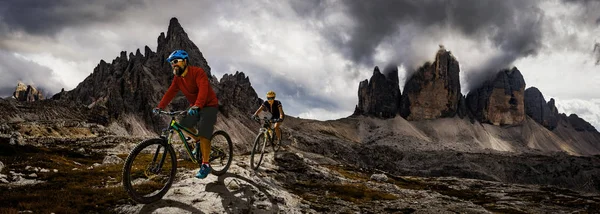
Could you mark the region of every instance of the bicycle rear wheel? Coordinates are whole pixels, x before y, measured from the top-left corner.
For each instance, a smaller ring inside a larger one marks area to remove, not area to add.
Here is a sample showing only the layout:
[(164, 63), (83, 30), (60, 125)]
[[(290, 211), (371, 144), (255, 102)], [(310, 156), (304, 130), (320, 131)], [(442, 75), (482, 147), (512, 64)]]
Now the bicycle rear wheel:
[(257, 170), (262, 162), (265, 150), (265, 147), (267, 143), (268, 139), (265, 138), (265, 134), (263, 133), (259, 133), (256, 138), (254, 142), (254, 143), (250, 158), (250, 163), (251, 167), (253, 170)]
[(173, 148), (163, 139), (157, 138), (143, 141), (133, 149), (127, 158), (123, 167), (123, 186), (129, 196), (136, 202), (147, 204), (159, 200), (164, 196), (171, 186), (175, 177), (177, 166), (176, 157)]
[(224, 131), (216, 131), (211, 137), (211, 151), (209, 161), (212, 169), (211, 174), (219, 176), (225, 174), (231, 164), (233, 156), (233, 146), (230, 138), (228, 134)]

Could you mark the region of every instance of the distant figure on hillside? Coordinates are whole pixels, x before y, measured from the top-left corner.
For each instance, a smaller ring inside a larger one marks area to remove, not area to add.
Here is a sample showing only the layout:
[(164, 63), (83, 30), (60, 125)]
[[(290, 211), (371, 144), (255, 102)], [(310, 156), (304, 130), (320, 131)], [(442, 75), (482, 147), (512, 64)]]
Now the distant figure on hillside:
[(281, 141), (281, 132), (280, 128), (279, 128), (284, 119), (284, 111), (283, 111), (281, 102), (279, 100), (275, 100), (276, 94), (274, 91), (269, 91), (266, 95), (267, 99), (252, 116), (254, 119), (258, 119), (258, 115), (261, 111), (265, 111), (271, 113), (271, 118), (268, 118), (275, 122), (274, 128), (276, 133), (277, 139), (280, 143)]
[(181, 91), (186, 97), (190, 104), (187, 114), (179, 123), (189, 129), (197, 132), (201, 139), (193, 139), (197, 142), (200, 141), (202, 156), (202, 164), (196, 176), (198, 178), (203, 179), (210, 173), (211, 167), (209, 163), (209, 159), (211, 148), (210, 138), (213, 132), (215, 124), (217, 120), (218, 106), (217, 96), (211, 87), (206, 74), (202, 68), (193, 66), (188, 66), (189, 62), (189, 56), (187, 52), (183, 50), (176, 50), (166, 59), (171, 65), (172, 71), (175, 76), (170, 86), (164, 95), (158, 106), (154, 111), (156, 113), (165, 108), (172, 100), (178, 91)]

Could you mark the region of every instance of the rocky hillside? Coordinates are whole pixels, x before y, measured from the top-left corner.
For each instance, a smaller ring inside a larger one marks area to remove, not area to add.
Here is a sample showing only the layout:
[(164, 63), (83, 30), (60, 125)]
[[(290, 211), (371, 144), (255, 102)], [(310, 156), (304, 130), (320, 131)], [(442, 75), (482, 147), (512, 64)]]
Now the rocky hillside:
[[(218, 177), (211, 175), (201, 181), (193, 176), (197, 171), (197, 166), (188, 161), (180, 160), (175, 181), (163, 199), (151, 204), (137, 204), (129, 199), (121, 185), (122, 154), (105, 156), (103, 152), (70, 151), (62, 148), (51, 148), (0, 144), (0, 203), (0, 213), (36, 213), (40, 212), (69, 213), (177, 213), (185, 212), (200, 213), (353, 213), (357, 212), (396, 213), (593, 213), (600, 208), (600, 195), (583, 193), (550, 185), (528, 184), (514, 184), (485, 179), (466, 179), (465, 176), (483, 176), (463, 170), (486, 164), (499, 166), (494, 170), (504, 174), (501, 178), (522, 178), (530, 183), (547, 182), (547, 178), (558, 177), (551, 181), (557, 182), (572, 181), (571, 173), (584, 178), (585, 173), (592, 174), (599, 165), (588, 162), (599, 158), (594, 157), (587, 159), (572, 157), (563, 161), (558, 157), (501, 156), (488, 154), (440, 153), (400, 153), (407, 161), (394, 160), (386, 165), (364, 165), (360, 167), (319, 154), (295, 149), (296, 145), (286, 147), (278, 153), (268, 153), (260, 169), (254, 172), (248, 165), (248, 156), (235, 156), (233, 164), (226, 174)], [(437, 155), (447, 155), (447, 160), (442, 163), (432, 163), (427, 160), (438, 160)], [(394, 164), (403, 162), (403, 170), (392, 172)], [(590, 179), (582, 184), (591, 189), (597, 180)], [(433, 177), (414, 176), (410, 173), (433, 173)], [(432, 170), (423, 170), (423, 164), (434, 164), (438, 166), (427, 166)], [(445, 177), (443, 173), (454, 172), (457, 176)], [(83, 146), (80, 141), (75, 141), (70, 146)], [(563, 169), (558, 171), (545, 171), (558, 166)], [(463, 164), (459, 169), (451, 166), (458, 163)], [(364, 152), (382, 152), (369, 149)], [(372, 161), (367, 158), (361, 158), (362, 161)], [(535, 173), (543, 173), (541, 177)]]

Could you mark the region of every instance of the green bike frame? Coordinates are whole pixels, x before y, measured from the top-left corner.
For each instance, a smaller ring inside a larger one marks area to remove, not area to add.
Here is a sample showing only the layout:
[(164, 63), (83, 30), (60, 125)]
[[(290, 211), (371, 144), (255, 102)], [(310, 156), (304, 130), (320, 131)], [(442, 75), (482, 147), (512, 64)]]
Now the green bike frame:
[(168, 136), (165, 136), (163, 133), (163, 137), (169, 137), (167, 138), (169, 143), (167, 144), (172, 145), (172, 140), (174, 132), (175, 131), (176, 132), (183, 143), (186, 150), (191, 159), (194, 163), (198, 164), (199, 155), (200, 155), (199, 147), (199, 143), (195, 143), (197, 144), (195, 148), (198, 157), (194, 156), (189, 144), (185, 138), (183, 131), (184, 133), (184, 131), (195, 138), (199, 137), (199, 135), (194, 134), (188, 129), (180, 124), (176, 121), (174, 116), (173, 116), (170, 123), (170, 128), (165, 131), (169, 131)]

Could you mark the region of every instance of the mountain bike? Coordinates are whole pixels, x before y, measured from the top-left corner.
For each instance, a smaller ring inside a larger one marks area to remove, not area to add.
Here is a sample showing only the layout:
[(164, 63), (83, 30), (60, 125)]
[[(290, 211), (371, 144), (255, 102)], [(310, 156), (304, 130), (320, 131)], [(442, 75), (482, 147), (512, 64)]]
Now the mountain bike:
[[(276, 140), (275, 130), (273, 126), (275, 121), (271, 119), (267, 119), (267, 116), (262, 119), (257, 119), (258, 122), (264, 121), (262, 126), (259, 131), (258, 135), (256, 136), (251, 154), (250, 161), (250, 165), (253, 170), (257, 170), (262, 162), (265, 150), (266, 145), (270, 144), (274, 152), (276, 152), (280, 149), (281, 145), (281, 140)], [(283, 132), (280, 127), (281, 135), (281, 139), (283, 139)]]
[[(158, 114), (171, 116), (171, 121), (169, 127), (162, 130), (160, 137), (142, 141), (131, 151), (124, 164), (122, 178), (123, 182), (123, 186), (127, 193), (134, 201), (146, 204), (154, 202), (161, 199), (167, 192), (174, 181), (177, 169), (177, 160), (175, 151), (172, 145), (174, 136), (178, 135), (186, 150), (192, 162), (200, 166), (202, 158), (199, 143), (194, 144), (188, 141), (198, 137), (195, 133), (179, 124), (174, 117), (180, 115), (184, 115), (187, 111), (160, 111)], [(225, 174), (232, 162), (233, 148), (231, 140), (229, 136), (225, 131), (220, 130), (213, 133), (211, 137), (211, 150), (209, 159), (212, 169), (211, 173), (218, 176)], [(187, 135), (192, 137), (184, 137), (184, 131)]]

